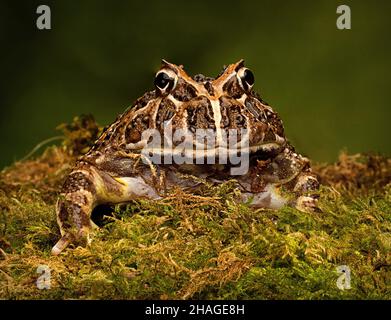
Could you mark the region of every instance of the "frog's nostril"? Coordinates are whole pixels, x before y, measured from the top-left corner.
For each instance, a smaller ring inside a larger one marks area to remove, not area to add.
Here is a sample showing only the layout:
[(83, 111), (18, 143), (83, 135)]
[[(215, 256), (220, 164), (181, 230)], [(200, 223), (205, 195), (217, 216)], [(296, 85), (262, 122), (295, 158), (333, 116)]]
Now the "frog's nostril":
[(205, 88), (208, 92), (210, 96), (214, 96), (214, 89), (210, 81), (208, 81), (204, 83), (204, 86)]

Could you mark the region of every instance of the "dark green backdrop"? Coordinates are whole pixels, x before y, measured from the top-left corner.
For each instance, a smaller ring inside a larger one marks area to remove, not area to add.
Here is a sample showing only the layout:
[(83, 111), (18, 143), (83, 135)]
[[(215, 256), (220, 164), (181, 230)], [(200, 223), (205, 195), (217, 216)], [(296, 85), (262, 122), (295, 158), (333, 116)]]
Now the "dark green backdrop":
[[(1, 167), (21, 158), (39, 142), (57, 134), (54, 128), (60, 123), (72, 121), (73, 116), (91, 112), (101, 124), (108, 124), (136, 98), (152, 87), (153, 75), (162, 58), (184, 66), (189, 73), (203, 73), (214, 77), (224, 65), (243, 58), (256, 75), (256, 88), (283, 118), (288, 135), (299, 151), (318, 161), (334, 161), (340, 150), (346, 147), (349, 152), (374, 151), (390, 155), (390, 61), (391, 1), (142, 1), (55, 1), (19, 1), (0, 1), (1, 52), (0, 115)], [(52, 11), (52, 30), (38, 31), (35, 25), (37, 16), (35, 10), (39, 4), (48, 4)], [(336, 7), (341, 4), (349, 4), (352, 12), (352, 30), (338, 30), (336, 26)]]

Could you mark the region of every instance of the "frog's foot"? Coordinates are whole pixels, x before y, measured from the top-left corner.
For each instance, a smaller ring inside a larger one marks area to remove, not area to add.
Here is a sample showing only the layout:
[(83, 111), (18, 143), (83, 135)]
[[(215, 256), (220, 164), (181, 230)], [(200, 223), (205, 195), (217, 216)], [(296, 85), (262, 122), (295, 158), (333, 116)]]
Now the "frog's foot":
[(297, 209), (304, 212), (320, 212), (318, 205), (319, 194), (317, 192), (319, 188), (319, 183), (315, 175), (309, 171), (305, 171), (300, 174), (296, 179), (296, 183), (293, 190), (298, 196), (294, 204)]

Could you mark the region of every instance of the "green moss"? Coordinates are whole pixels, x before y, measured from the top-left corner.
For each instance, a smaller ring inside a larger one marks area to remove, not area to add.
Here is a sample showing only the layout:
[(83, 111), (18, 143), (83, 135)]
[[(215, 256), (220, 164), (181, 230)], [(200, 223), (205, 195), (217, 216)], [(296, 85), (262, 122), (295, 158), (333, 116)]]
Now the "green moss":
[[(101, 228), (94, 233), (94, 240), (89, 248), (73, 248), (56, 257), (50, 255), (51, 248), (59, 236), (54, 206), (60, 185), (75, 159), (96, 137), (100, 129), (89, 119), (77, 118), (73, 124), (62, 127), (66, 137), (62, 146), (49, 147), (37, 158), (16, 163), (0, 172), (0, 298), (5, 299), (207, 299), (391, 299), (391, 159), (373, 155), (348, 155), (342, 153), (339, 162), (329, 165), (316, 165), (315, 169), (322, 181), (320, 213), (303, 213), (292, 208), (285, 207), (280, 210), (252, 210), (245, 204), (236, 204), (234, 200), (237, 195), (232, 183), (228, 182), (215, 187), (205, 184), (202, 194), (191, 194), (175, 189), (172, 195), (161, 201), (139, 201), (104, 209), (107, 215)], [(47, 265), (51, 271), (51, 289), (39, 290), (36, 286), (38, 265)], [(336, 268), (341, 265), (348, 265), (351, 271), (351, 290), (340, 290), (336, 284), (339, 275)]]

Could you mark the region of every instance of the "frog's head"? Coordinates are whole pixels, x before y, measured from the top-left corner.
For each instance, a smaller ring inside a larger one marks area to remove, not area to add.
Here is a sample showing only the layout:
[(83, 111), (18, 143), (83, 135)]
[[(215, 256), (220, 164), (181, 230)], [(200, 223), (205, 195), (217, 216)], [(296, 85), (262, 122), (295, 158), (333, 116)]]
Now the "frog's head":
[(218, 77), (214, 79), (199, 75), (189, 77), (182, 67), (163, 60), (162, 67), (156, 74), (155, 79), (156, 95), (161, 98), (160, 108), (156, 116), (156, 123), (157, 127), (170, 123), (177, 129), (186, 129), (194, 134), (199, 129), (211, 129), (216, 132), (216, 146), (222, 145), (219, 139), (230, 130), (247, 130), (249, 139), (249, 146), (253, 152), (262, 149), (269, 150), (278, 147), (285, 142), (283, 127), (279, 117), (253, 90), (255, 79), (252, 71), (245, 67), (243, 60), (225, 67)]
[[(243, 60), (225, 67), (215, 79), (199, 75), (191, 77), (181, 67), (163, 60), (162, 65), (154, 77), (155, 90), (147, 94), (132, 114), (127, 141), (133, 143), (128, 147), (135, 149), (144, 146), (150, 139), (147, 135), (140, 139), (142, 130), (153, 129), (159, 131), (169, 145), (177, 146), (186, 138), (190, 137), (193, 142), (187, 145), (187, 149), (202, 150), (207, 143), (208, 156), (215, 157), (223, 149), (231, 153), (231, 149), (249, 153), (277, 150), (286, 143), (282, 123), (277, 114), (253, 91), (254, 77), (252, 71), (245, 67)], [(172, 149), (159, 147), (157, 151), (155, 144), (154, 151), (166, 153), (173, 153)], [(204, 135), (205, 131), (215, 136), (209, 140)], [(203, 155), (195, 152), (191, 157), (196, 158)], [(175, 136), (176, 132), (180, 132), (178, 140)], [(231, 139), (237, 139), (231, 145)], [(173, 135), (167, 134), (172, 131)]]

